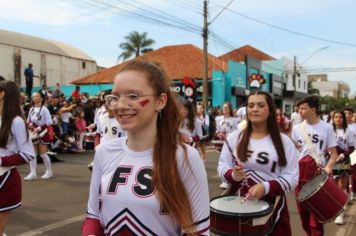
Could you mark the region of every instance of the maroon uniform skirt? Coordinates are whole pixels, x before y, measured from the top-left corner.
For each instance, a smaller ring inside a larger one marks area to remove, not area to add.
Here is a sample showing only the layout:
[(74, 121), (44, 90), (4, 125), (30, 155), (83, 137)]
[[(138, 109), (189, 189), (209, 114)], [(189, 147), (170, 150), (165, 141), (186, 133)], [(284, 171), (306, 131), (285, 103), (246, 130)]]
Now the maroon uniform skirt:
[(18, 172), (17, 168), (14, 168), (0, 176), (0, 212), (3, 212), (7, 211), (12, 210), (20, 206), (21, 206), (22, 190), (21, 182), (21, 178)]

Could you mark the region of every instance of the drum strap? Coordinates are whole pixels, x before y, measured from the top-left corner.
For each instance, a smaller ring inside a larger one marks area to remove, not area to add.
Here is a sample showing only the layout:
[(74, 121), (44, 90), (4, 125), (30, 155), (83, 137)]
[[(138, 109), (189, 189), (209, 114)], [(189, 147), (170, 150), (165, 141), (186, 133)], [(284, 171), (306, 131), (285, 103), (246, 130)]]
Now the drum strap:
[(306, 128), (306, 120), (304, 120), (301, 125), (301, 132), (303, 136), (305, 143), (306, 146), (311, 156), (315, 161), (318, 166), (320, 163), (320, 156), (316, 153), (315, 148), (315, 147), (312, 142), (310, 138), (310, 136), (308, 136)]

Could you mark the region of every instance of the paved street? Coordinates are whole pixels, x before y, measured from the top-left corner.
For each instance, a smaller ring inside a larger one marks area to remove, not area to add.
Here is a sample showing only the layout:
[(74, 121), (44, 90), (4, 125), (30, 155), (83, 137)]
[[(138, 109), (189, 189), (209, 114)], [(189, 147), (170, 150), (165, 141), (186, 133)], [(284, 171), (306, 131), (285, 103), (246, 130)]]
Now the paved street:
[[(15, 210), (5, 231), (8, 236), (21, 235), (21, 236), (44, 235), (48, 236), (71, 235), (80, 235), (80, 231), (86, 207), (90, 177), (90, 173), (87, 168), (87, 164), (92, 160), (93, 153), (88, 153), (84, 154), (62, 155), (58, 157), (65, 162), (54, 163), (55, 178), (47, 181), (40, 180), (29, 182), (23, 182), (23, 206)], [(354, 205), (350, 205), (347, 211), (346, 220), (347, 224), (343, 226), (336, 226), (333, 222), (326, 225), (326, 236), (344, 235), (347, 236), (355, 235), (356, 229), (356, 201)], [(220, 182), (217, 177), (216, 170), (218, 155), (213, 149), (209, 149), (208, 160), (206, 164), (209, 179), (210, 195), (211, 198), (220, 194), (222, 190), (218, 186)], [(293, 195), (289, 194), (288, 199), (293, 235), (304, 235), (296, 209)], [(19, 168), (22, 177), (26, 175), (28, 170), (28, 166), (23, 166)], [(38, 176), (42, 174), (44, 170), (44, 166), (40, 164)]]

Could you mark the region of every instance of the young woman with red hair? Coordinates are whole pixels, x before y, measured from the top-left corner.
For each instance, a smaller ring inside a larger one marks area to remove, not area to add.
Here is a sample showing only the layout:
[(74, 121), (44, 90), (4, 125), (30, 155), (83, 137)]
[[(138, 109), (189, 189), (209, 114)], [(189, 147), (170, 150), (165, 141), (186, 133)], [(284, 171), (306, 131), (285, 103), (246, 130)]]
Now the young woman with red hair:
[(112, 139), (98, 146), (95, 154), (86, 219), (83, 226), (82, 235), (209, 235), (209, 196), (207, 178), (203, 163), (196, 149), (185, 144), (179, 132), (179, 127), (181, 120), (179, 109), (169, 87), (170, 82), (165, 73), (160, 67), (152, 63), (134, 60), (123, 67), (116, 77), (113, 86), (112, 95), (106, 96), (106, 103), (114, 112), (123, 129), (127, 131), (127, 137)]

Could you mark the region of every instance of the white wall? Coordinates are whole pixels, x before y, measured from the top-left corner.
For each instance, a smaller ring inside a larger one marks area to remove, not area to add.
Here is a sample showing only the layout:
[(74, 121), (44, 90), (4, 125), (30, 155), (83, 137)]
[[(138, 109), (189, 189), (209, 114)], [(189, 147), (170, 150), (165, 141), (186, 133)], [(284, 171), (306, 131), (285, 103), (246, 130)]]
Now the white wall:
[(14, 80), (14, 62), (13, 58), (14, 52), (14, 48), (10, 46), (0, 44), (0, 75), (4, 77), (5, 79), (10, 80)]
[[(20, 49), (21, 59), (21, 87), (25, 86), (24, 70), (28, 67), (29, 62), (33, 64), (34, 75), (40, 76), (41, 70), (41, 54), (44, 54), (45, 66), (42, 70), (45, 71), (48, 86), (54, 86), (58, 82), (62, 85), (67, 85), (74, 80), (78, 79), (96, 72), (97, 70), (97, 66), (95, 62), (72, 58), (64, 56), (46, 53), (27, 49)], [(13, 56), (15, 51), (15, 47), (0, 44), (0, 75), (9, 80), (14, 80), (14, 61)], [(40, 86), (40, 78), (34, 78), (34, 87)], [(82, 64), (83, 60), (86, 64), (85, 69), (82, 68)]]
[(54, 85), (58, 82), (61, 83), (61, 79), (60, 81), (61, 75), (61, 57), (56, 55), (46, 54), (46, 73), (47, 85), (50, 86), (56, 86)]

